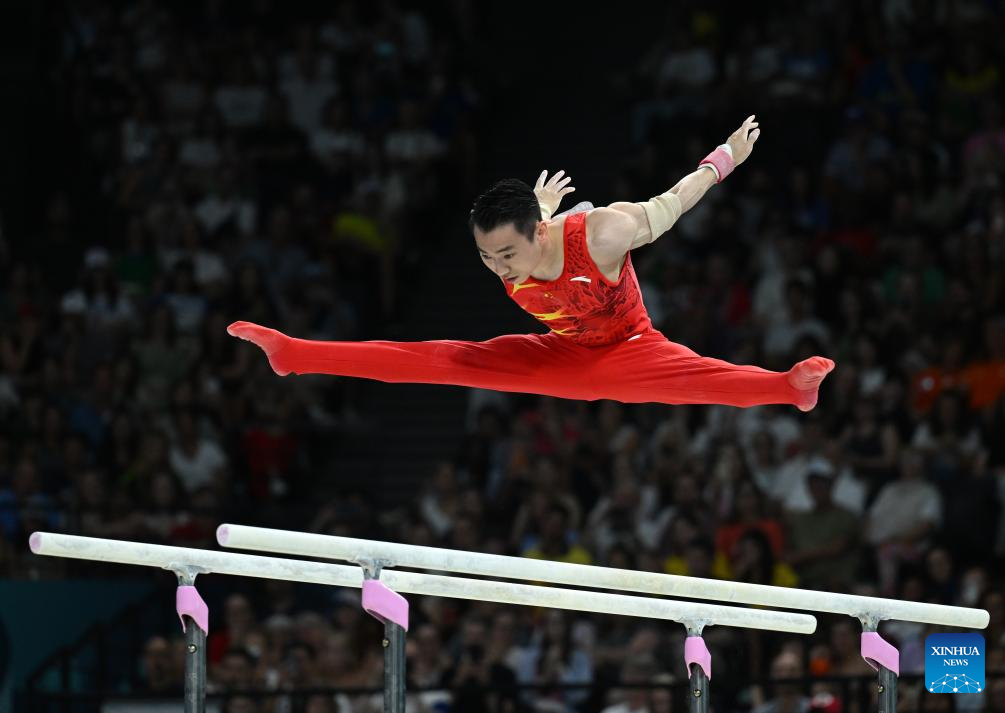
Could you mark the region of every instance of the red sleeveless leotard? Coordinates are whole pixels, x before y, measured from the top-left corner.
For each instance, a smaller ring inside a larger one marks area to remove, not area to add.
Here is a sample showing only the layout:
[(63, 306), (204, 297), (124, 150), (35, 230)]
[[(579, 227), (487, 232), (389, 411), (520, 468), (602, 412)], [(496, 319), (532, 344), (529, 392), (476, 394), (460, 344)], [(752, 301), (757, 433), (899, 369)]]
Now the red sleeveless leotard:
[(567, 337), (582, 346), (604, 346), (620, 342), (653, 329), (644, 304), (629, 253), (626, 257), (617, 282), (612, 282), (602, 275), (588, 251), (586, 236), (586, 212), (567, 216), (563, 229), (564, 249), (563, 273), (555, 281), (542, 281), (532, 277), (516, 285), (503, 282), (508, 294), (520, 307), (540, 321), (554, 333)]

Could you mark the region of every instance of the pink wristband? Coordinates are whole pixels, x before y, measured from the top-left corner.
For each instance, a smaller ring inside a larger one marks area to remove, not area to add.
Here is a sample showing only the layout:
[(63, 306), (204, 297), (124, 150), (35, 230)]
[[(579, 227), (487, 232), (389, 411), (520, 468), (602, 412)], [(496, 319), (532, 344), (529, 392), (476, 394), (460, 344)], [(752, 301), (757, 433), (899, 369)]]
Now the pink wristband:
[(735, 168), (735, 163), (732, 157), (721, 147), (718, 147), (699, 163), (699, 167), (706, 164), (711, 164), (716, 170), (718, 174), (718, 178), (717, 183), (721, 183)]

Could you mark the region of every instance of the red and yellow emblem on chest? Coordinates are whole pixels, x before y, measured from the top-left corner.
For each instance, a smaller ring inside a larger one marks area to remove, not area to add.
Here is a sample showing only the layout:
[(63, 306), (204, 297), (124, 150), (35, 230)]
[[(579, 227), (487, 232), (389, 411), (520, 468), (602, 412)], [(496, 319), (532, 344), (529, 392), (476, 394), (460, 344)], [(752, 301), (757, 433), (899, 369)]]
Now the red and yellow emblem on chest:
[(615, 343), (651, 328), (651, 323), (645, 309), (629, 254), (616, 283), (601, 275), (586, 246), (585, 213), (567, 217), (563, 228), (564, 246), (564, 261), (562, 274), (554, 281), (542, 281), (531, 277), (521, 283), (512, 285), (503, 281), (508, 295), (525, 311), (534, 317), (554, 333), (568, 336), (583, 346), (597, 346)]

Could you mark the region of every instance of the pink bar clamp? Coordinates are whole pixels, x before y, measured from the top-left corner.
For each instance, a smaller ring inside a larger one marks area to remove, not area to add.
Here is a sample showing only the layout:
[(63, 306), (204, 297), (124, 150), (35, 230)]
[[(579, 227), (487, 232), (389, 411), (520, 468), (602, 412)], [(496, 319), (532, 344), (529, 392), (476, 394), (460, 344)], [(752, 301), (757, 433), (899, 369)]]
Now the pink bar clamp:
[(176, 607), (184, 632), (186, 628), (185, 616), (189, 616), (203, 632), (208, 635), (208, 620), (209, 616), (208, 607), (194, 586), (188, 585), (182, 585), (177, 588), (176, 597)]
[(398, 625), (407, 631), (409, 622), (409, 608), (408, 601), (403, 597), (390, 589), (378, 580), (369, 580), (363, 581), (362, 592), (362, 607), (368, 614), (385, 623), (389, 621)]
[(899, 677), (899, 650), (887, 642), (876, 632), (862, 632), (861, 637), (861, 656), (873, 669), (878, 671), (881, 666), (891, 671)]
[(685, 662), (689, 679), (692, 677), (691, 664), (698, 664), (704, 672), (707, 679), (711, 680), (711, 655), (702, 636), (688, 636), (685, 641), (684, 654)]

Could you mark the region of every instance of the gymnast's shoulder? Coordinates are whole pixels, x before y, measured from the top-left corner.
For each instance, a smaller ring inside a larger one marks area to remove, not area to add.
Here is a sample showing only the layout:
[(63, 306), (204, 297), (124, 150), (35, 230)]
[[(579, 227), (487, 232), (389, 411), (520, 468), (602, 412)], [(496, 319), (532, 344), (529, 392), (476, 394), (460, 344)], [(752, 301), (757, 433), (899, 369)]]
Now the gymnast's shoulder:
[(598, 207), (588, 213), (586, 219), (586, 232), (587, 244), (591, 255), (598, 264), (618, 261), (630, 250), (637, 230), (636, 221), (629, 215), (621, 211), (607, 207)]

